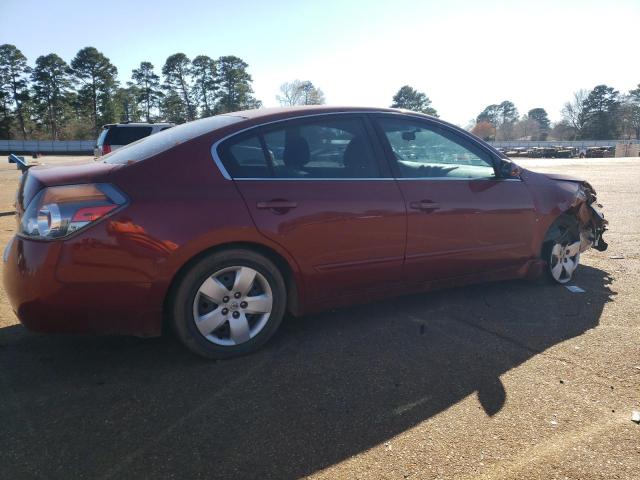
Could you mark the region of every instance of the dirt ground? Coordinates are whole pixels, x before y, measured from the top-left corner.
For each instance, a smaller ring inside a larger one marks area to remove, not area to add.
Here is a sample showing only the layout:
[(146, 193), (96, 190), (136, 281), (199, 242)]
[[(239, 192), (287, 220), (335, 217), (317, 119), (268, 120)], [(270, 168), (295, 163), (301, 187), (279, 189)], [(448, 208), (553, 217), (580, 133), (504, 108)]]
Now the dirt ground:
[[(232, 361), (206, 362), (188, 353), (173, 338), (145, 339), (102, 337), (49, 336), (30, 333), (18, 324), (0, 287), (0, 478), (172, 478), (463, 479), (638, 479), (640, 468), (640, 426), (631, 421), (632, 410), (640, 410), (640, 207), (640, 159), (518, 160), (519, 164), (535, 170), (566, 173), (587, 178), (595, 187), (610, 223), (608, 252), (586, 252), (574, 283), (587, 291), (573, 294), (564, 287), (518, 281), (489, 284), (413, 296), (286, 321), (269, 345), (257, 354)], [(12, 167), (0, 163), (0, 244), (5, 245), (15, 228), (11, 205), (19, 174)]]

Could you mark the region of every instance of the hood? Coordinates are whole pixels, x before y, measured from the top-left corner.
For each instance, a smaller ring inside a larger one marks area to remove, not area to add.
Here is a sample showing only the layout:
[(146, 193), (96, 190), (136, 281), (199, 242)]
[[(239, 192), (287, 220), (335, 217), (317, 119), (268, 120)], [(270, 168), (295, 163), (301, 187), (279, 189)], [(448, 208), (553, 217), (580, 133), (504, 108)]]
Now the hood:
[(585, 180), (580, 178), (569, 175), (563, 174), (544, 173), (543, 175), (553, 180), (562, 181), (567, 181), (581, 183), (585, 183)]

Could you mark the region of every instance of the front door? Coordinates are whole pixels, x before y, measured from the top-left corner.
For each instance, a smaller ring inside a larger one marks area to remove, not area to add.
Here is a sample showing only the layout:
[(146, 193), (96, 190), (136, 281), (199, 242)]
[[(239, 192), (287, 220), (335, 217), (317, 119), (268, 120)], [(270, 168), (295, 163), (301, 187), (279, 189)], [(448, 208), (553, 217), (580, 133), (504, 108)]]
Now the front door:
[(518, 267), (531, 257), (531, 247), (535, 218), (535, 210), (532, 198), (525, 184), (518, 179), (497, 178), (491, 155), (452, 129), (426, 120), (401, 118), (393, 115), (379, 115), (375, 120), (391, 161), (408, 209), (408, 221), (405, 276), (408, 281), (431, 281)]

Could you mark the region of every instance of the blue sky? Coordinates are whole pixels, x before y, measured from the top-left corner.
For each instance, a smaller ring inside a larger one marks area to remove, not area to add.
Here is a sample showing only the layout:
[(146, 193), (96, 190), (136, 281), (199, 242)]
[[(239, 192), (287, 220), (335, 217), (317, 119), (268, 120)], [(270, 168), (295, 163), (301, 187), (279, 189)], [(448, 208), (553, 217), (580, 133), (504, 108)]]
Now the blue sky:
[(0, 43), (12, 43), (19, 47), (33, 65), (37, 56), (54, 52), (69, 62), (80, 48), (91, 45), (104, 52), (118, 68), (120, 81), (128, 80), (131, 72), (143, 59), (153, 62), (158, 73), (167, 56), (180, 51), (191, 57), (202, 53), (213, 57), (230, 54), (242, 57), (249, 65), (257, 97), (267, 106), (275, 106), (279, 84), (297, 78), (310, 80), (324, 90), (328, 104), (388, 106), (395, 91), (406, 83), (428, 94), (443, 118), (464, 126), (488, 104), (512, 99), (522, 114), (533, 107), (545, 107), (553, 121), (559, 119), (563, 103), (578, 89), (605, 83), (625, 92), (640, 83), (638, 56), (640, 9), (639, 0), (578, 1), (544, 0), (525, 2), (494, 0), (472, 1), (453, 0), (443, 1), (326, 0), (322, 1), (180, 1), (156, 0), (151, 2), (111, 0), (107, 2), (67, 1), (0, 0)]

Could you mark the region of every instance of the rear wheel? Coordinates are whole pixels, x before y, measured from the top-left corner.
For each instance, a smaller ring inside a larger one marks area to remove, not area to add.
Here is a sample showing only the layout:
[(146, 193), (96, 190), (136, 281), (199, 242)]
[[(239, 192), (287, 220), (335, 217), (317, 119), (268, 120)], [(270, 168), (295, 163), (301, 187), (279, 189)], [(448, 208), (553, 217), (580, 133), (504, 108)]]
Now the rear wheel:
[(193, 352), (208, 358), (227, 358), (251, 353), (259, 348), (274, 334), (281, 322), (286, 304), (286, 290), (283, 278), (276, 266), (265, 257), (249, 250), (229, 250), (209, 255), (196, 264), (183, 276), (173, 297), (172, 306), (172, 324), (179, 338)]
[(547, 277), (555, 283), (565, 284), (571, 281), (579, 264), (580, 256), (580, 242), (579, 229), (577, 220), (569, 216), (561, 216), (550, 228), (544, 243), (542, 257), (547, 263)]

